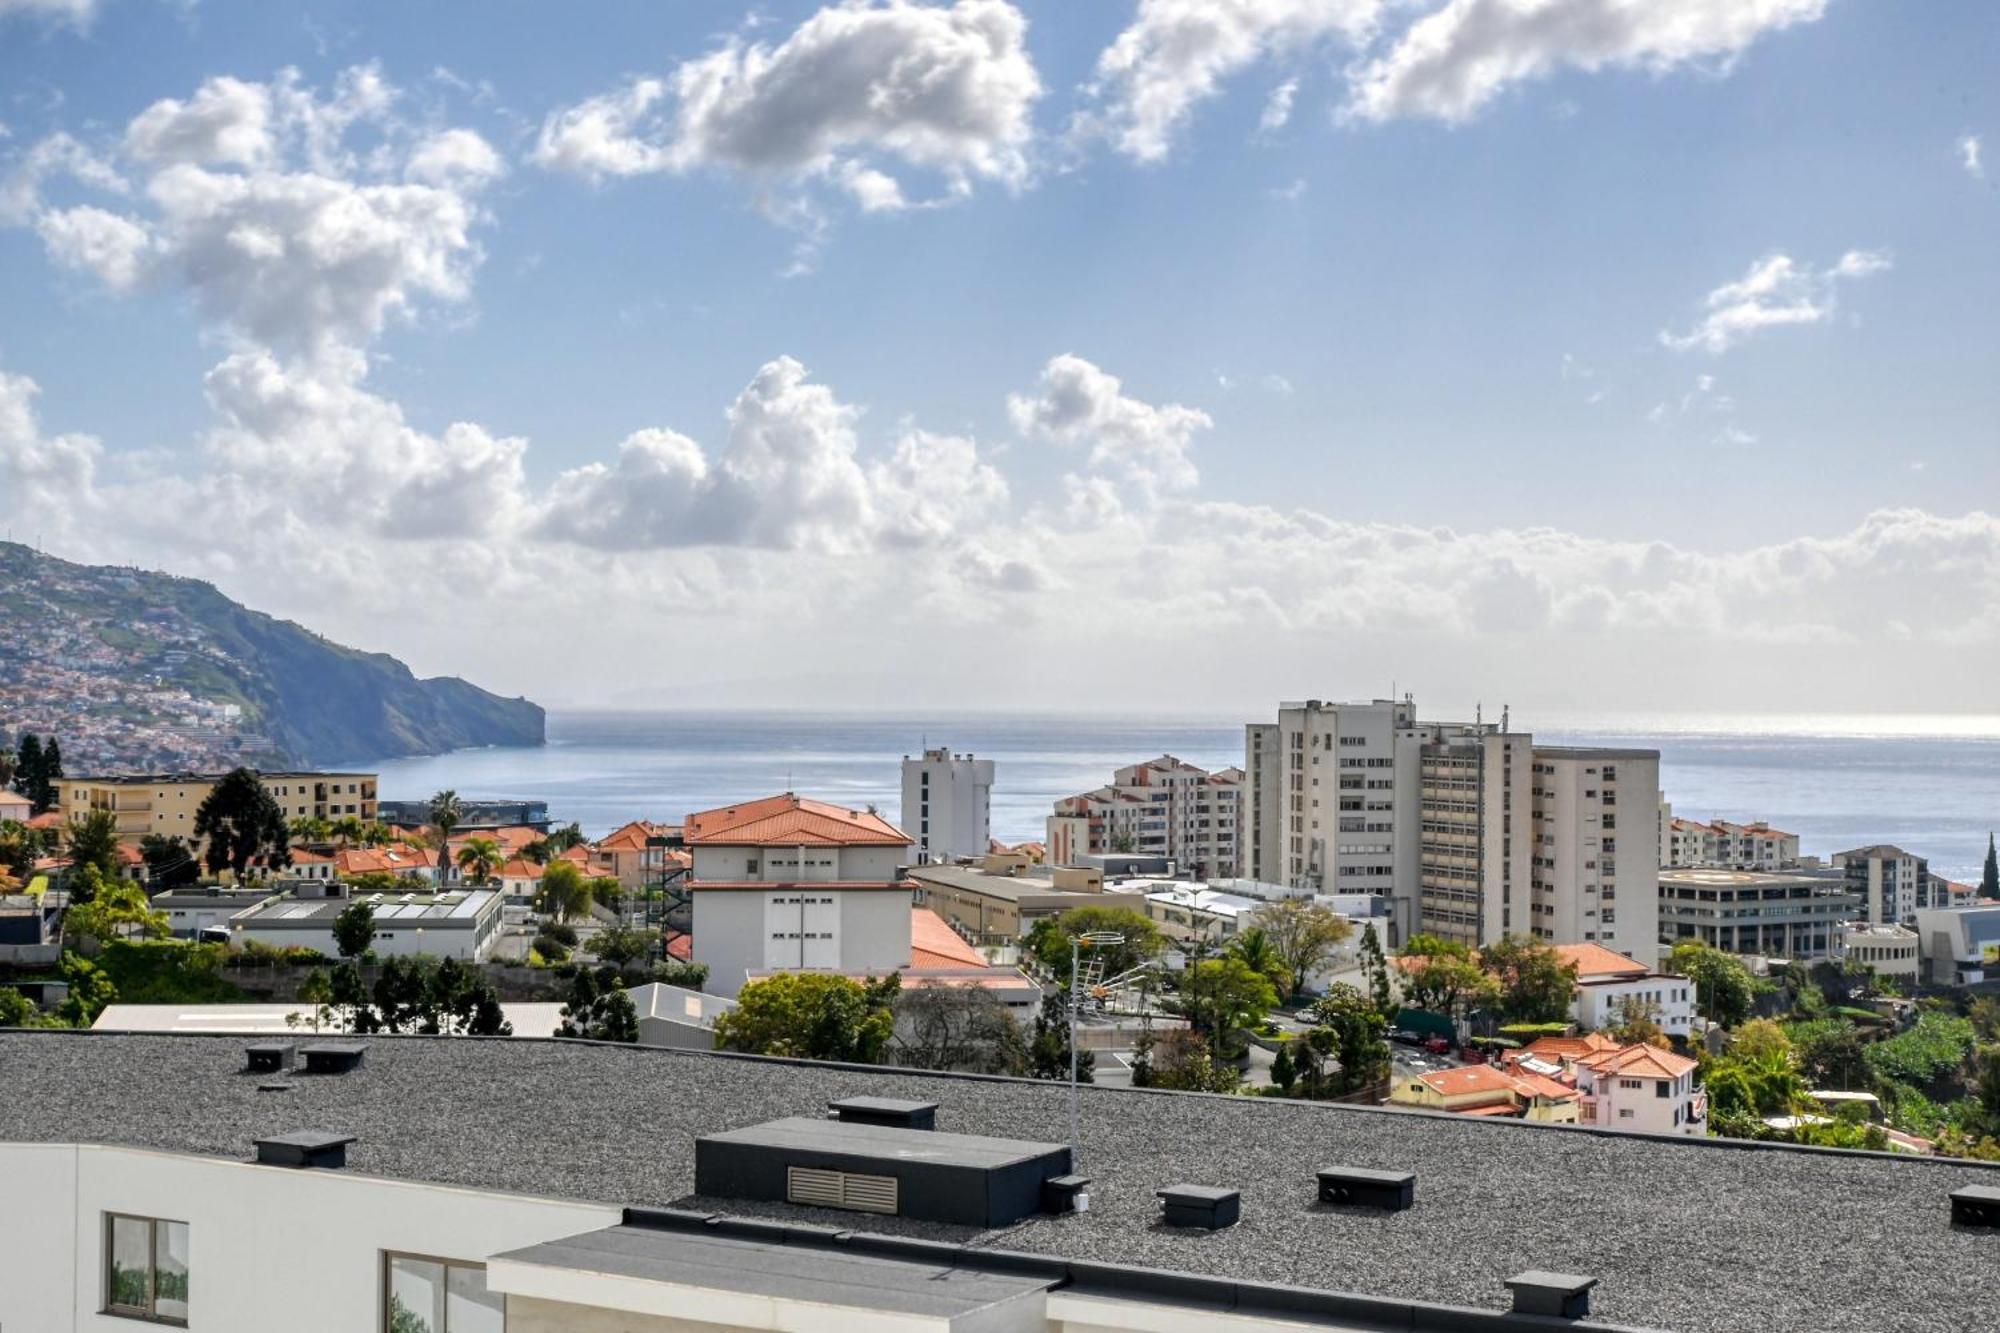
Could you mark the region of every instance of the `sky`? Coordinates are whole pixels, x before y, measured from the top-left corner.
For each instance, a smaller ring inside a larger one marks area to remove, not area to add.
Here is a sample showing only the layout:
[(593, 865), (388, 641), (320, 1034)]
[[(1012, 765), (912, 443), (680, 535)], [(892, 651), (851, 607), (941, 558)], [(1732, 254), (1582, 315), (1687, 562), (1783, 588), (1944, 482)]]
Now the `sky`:
[(1153, 0), (547, 5), (260, 4), (245, 0), (0, 0), (0, 530), (66, 558), (183, 573), (338, 640), (555, 705), (1265, 710), (1274, 699), (1388, 694), (1575, 711), (1991, 712), (2000, 613), (2000, 7), (1975, 0)]

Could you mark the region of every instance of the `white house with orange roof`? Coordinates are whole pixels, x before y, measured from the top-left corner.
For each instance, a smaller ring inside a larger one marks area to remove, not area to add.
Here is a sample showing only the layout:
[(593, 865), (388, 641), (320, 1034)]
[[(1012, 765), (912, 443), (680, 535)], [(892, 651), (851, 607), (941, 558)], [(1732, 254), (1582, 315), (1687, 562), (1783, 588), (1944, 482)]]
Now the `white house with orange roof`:
[(669, 845), (670, 840), (677, 840), (681, 831), (677, 826), (636, 819), (622, 826), (594, 844), (596, 853), (610, 865), (610, 872), (624, 887), (636, 889), (659, 881), (662, 877), (689, 868), (689, 855), (680, 848)]
[(1707, 1096), (1695, 1082), (1696, 1060), (1646, 1044), (1622, 1044), (1595, 1031), (1576, 1038), (1543, 1038), (1509, 1057), (1510, 1065), (1538, 1072), (1552, 1065), (1561, 1067), (1560, 1081), (1573, 1083), (1580, 1095), (1580, 1123), (1622, 1131), (1703, 1136), (1707, 1133)]
[(733, 998), (755, 974), (812, 969), (851, 975), (882, 975), (907, 968), (911, 961), (911, 911), (916, 884), (903, 876), (912, 843), (907, 834), (872, 811), (858, 811), (788, 793), (689, 815), (682, 829), (693, 872), (688, 879), (694, 960), (709, 965), (709, 990)]
[(1577, 1088), (1534, 1070), (1480, 1064), (1429, 1072), (1402, 1079), (1392, 1091), (1387, 1104), (1445, 1111), (1472, 1116), (1513, 1118), (1552, 1123), (1578, 1123), (1582, 1096)]
[(1687, 978), (1660, 974), (1634, 959), (1592, 942), (1553, 946), (1562, 963), (1576, 966), (1577, 974), (1571, 1016), (1580, 1028), (1590, 1030), (1615, 1026), (1621, 1019), (1621, 1008), (1631, 1003), (1646, 1006), (1665, 1033), (1683, 1038), (1692, 1035), (1695, 1016), (1694, 986)]

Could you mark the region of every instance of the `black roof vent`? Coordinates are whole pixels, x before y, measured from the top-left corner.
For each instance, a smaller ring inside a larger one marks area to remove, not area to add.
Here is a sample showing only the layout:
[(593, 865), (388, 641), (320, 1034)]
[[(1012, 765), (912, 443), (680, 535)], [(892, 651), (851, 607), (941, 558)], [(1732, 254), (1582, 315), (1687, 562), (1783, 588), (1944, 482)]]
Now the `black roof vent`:
[(307, 1130), (256, 1139), (257, 1163), (284, 1167), (334, 1169), (345, 1167), (346, 1146), (356, 1140), (354, 1136)]
[(1212, 1230), (1224, 1228), (1238, 1222), (1240, 1214), (1240, 1193), (1236, 1190), (1187, 1184), (1181, 1184), (1156, 1190), (1156, 1194), (1162, 1202), (1162, 1221), (1169, 1226), (1197, 1227)]
[(795, 1117), (697, 1137), (695, 1193), (711, 1198), (766, 1201), (889, 1215), (991, 1229), (1007, 1226), (1043, 1210), (1043, 1181), (1070, 1173), (1071, 1155), (1068, 1146), (914, 1129), (905, 1126)]
[(1042, 1181), (1042, 1211), (1056, 1215), (1087, 1211), (1089, 1204), (1087, 1189), (1091, 1182), (1089, 1177), (1071, 1174), (1052, 1177)]
[(313, 1074), (340, 1074), (360, 1066), (366, 1050), (366, 1044), (323, 1042), (300, 1047), (297, 1053), (304, 1058), (305, 1072)]
[(837, 1120), (844, 1122), (890, 1126), (922, 1130), (934, 1130), (938, 1103), (863, 1096), (831, 1101), (827, 1104)]
[(1951, 1192), (1951, 1219), (1953, 1224), (1973, 1227), (2000, 1228), (2000, 1188), (1988, 1186), (1967, 1186)]
[(1323, 1169), (1317, 1172), (1318, 1196), (1321, 1202), (1339, 1205), (1355, 1205), (1397, 1211), (1408, 1209), (1413, 1205), (1415, 1173), (1344, 1167)]
[(291, 1091), (294, 1085), (288, 1082), (265, 1082), (257, 1084), (257, 1092), (262, 1093), (278, 1093)]
[(277, 1072), (290, 1067), (293, 1058), (294, 1044), (287, 1042), (250, 1043), (246, 1048), (246, 1071), (251, 1072)]
[(1583, 1319), (1589, 1315), (1589, 1291), (1599, 1280), (1594, 1277), (1537, 1270), (1531, 1270), (1507, 1279), (1505, 1284), (1513, 1294), (1513, 1313), (1520, 1314), (1550, 1316), (1568, 1319)]

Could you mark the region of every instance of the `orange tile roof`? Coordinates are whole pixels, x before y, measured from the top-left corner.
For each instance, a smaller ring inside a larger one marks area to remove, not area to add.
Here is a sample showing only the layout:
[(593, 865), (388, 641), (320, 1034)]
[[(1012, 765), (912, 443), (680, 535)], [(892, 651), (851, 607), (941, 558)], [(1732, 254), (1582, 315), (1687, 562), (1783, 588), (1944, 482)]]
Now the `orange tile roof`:
[(1528, 1070), (1516, 1069), (1512, 1076), (1525, 1093), (1558, 1100), (1576, 1099), (1580, 1096), (1578, 1090), (1553, 1078)]
[(1435, 1071), (1418, 1076), (1418, 1080), (1447, 1098), (1485, 1092), (1511, 1092), (1516, 1090), (1516, 1077), (1494, 1066), (1481, 1064)]
[(599, 851), (645, 851), (649, 837), (666, 836), (675, 831), (674, 826), (639, 820), (627, 823), (598, 841), (595, 845)]
[(1514, 1054), (1518, 1057), (1535, 1057), (1556, 1062), (1561, 1062), (1591, 1057), (1605, 1051), (1619, 1049), (1619, 1043), (1599, 1032), (1592, 1032), (1575, 1037), (1543, 1036)]
[(787, 793), (777, 796), (689, 815), (683, 827), (686, 844), (725, 846), (871, 845), (908, 846), (913, 840), (877, 814), (849, 809)]
[(1562, 963), (1576, 966), (1578, 981), (1614, 976), (1643, 977), (1650, 973), (1650, 968), (1636, 960), (1595, 943), (1585, 942), (1553, 946), (1555, 952)]
[(911, 930), (912, 968), (964, 967), (988, 967), (989, 963), (983, 954), (964, 940), (936, 912), (923, 908), (913, 908)]
[(1697, 1068), (1697, 1060), (1644, 1044), (1634, 1044), (1579, 1061), (1600, 1075), (1608, 1075), (1677, 1078)]
[(686, 934), (677, 934), (668, 939), (665, 946), (665, 951), (668, 956), (683, 962), (692, 961), (692, 938)]

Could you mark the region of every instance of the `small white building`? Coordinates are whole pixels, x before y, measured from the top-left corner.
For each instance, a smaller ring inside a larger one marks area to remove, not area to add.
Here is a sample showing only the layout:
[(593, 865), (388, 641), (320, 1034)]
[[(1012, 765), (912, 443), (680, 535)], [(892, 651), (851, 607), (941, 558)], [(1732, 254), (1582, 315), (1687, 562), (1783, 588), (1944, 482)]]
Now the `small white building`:
[(714, 1024), (719, 1015), (735, 1007), (735, 1001), (726, 998), (656, 982), (633, 987), (628, 992), (638, 1016), (639, 1045), (688, 1050), (707, 1051), (714, 1049)]
[(1916, 914), (1916, 931), (1923, 975), (1930, 983), (1941, 985), (1979, 985), (1989, 974), (2000, 970), (2000, 904), (1969, 907), (1920, 910)]
[(1695, 1015), (1694, 985), (1686, 978), (1658, 973), (1637, 961), (1596, 944), (1556, 945), (1557, 956), (1578, 969), (1571, 1016), (1581, 1030), (1594, 1031), (1618, 1025), (1622, 1010), (1634, 1003), (1646, 1007), (1666, 1034), (1685, 1037), (1692, 1034)]
[(1901, 925), (1883, 925), (1858, 922), (1845, 925), (1842, 936), (1843, 958), (1867, 965), (1878, 975), (1908, 984), (1915, 984), (1921, 976), (1918, 932)]
[(229, 922), (234, 944), (257, 942), (273, 948), (305, 947), (330, 958), (339, 954), (332, 925), (351, 902), (365, 902), (373, 907), (375, 935), (371, 948), (380, 957), (423, 955), (481, 962), (492, 954), (502, 921), (502, 898), (494, 890), (460, 890), (440, 894), (414, 891), (400, 894), (372, 893), (350, 900), (343, 897), (300, 898), (288, 893), (275, 895), (236, 914)]
[(994, 761), (975, 758), (971, 753), (956, 754), (945, 748), (926, 749), (919, 758), (904, 756), (901, 765), (902, 824), (913, 837), (916, 863), (946, 862), (963, 857), (982, 857), (988, 852), (991, 839), (990, 800), (995, 774)]
[(1556, 1063), (1582, 1095), (1580, 1124), (1627, 1132), (1669, 1134), (1703, 1137), (1707, 1134), (1707, 1099), (1705, 1090), (1696, 1085), (1697, 1060), (1645, 1044), (1625, 1045), (1593, 1031), (1580, 1037), (1544, 1037), (1510, 1058), (1534, 1064)]
[(684, 826), (685, 843), (693, 859), (689, 880), (694, 961), (707, 964), (713, 992), (733, 999), (753, 974), (800, 970), (883, 976), (910, 965), (911, 910), (917, 885), (902, 875), (912, 840), (874, 812), (857, 811), (788, 794), (689, 815)]

